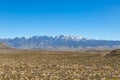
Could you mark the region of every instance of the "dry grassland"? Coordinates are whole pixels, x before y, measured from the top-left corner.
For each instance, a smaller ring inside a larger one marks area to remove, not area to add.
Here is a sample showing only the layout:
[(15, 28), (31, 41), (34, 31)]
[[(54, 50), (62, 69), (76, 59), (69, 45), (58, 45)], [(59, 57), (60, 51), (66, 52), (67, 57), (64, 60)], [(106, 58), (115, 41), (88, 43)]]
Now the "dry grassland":
[(105, 51), (99, 52), (77, 52), (56, 52), (38, 51), (9, 51), (11, 52), (1, 53), (0, 54), (0, 80), (120, 80), (120, 57), (118, 56), (109, 57), (102, 54), (106, 53)]

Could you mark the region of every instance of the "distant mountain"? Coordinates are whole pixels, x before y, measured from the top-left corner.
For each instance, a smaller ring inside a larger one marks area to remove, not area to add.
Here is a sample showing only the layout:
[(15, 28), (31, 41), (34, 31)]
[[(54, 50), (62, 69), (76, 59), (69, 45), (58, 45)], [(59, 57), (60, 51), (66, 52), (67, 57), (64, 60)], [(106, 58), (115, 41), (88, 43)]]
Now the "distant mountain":
[(48, 50), (76, 50), (91, 49), (115, 49), (120, 48), (120, 41), (104, 40), (100, 40), (90, 39), (82, 37), (76, 36), (69, 36), (62, 35), (58, 36), (34, 36), (27, 38), (23, 37), (19, 38), (17, 37), (13, 39), (0, 39), (0, 43), (1, 42), (5, 43), (12, 47), (22, 49), (33, 49)]

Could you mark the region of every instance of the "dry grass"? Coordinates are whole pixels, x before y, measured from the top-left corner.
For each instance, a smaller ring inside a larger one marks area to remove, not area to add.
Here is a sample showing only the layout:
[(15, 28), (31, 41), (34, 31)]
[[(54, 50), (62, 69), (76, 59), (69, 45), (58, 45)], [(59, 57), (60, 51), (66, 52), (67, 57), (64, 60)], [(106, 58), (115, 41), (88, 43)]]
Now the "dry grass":
[[(92, 53), (86, 52), (54, 52), (36, 51), (14, 51), (9, 53), (12, 53), (10, 54), (0, 54), (0, 80), (120, 80), (120, 58), (116, 56), (114, 57), (109, 57), (101, 56), (101, 54)], [(102, 51), (101, 53), (103, 53)]]

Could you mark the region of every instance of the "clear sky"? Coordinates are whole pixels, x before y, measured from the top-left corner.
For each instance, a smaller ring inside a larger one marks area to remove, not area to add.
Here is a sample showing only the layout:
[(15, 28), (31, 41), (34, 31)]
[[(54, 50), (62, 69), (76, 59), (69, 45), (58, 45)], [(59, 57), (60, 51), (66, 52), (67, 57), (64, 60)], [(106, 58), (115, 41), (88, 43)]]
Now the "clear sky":
[(0, 0), (0, 38), (7, 38), (11, 37), (11, 38), (15, 37), (26, 36), (26, 37), (36, 35), (47, 35), (52, 36), (64, 34), (62, 35), (71, 35), (87, 37), (95, 39), (99, 39), (116, 40), (120, 40), (120, 0)]

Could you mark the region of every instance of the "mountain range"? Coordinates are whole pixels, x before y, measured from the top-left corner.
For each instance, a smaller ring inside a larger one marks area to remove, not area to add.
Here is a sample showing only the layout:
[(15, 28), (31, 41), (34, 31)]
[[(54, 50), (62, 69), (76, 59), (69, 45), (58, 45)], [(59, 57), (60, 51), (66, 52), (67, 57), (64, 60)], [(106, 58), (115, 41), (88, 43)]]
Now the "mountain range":
[(98, 40), (86, 38), (77, 36), (69, 36), (62, 35), (58, 36), (33, 36), (28, 38), (24, 37), (19, 37), (21, 38), (17, 37), (12, 39), (8, 38), (10, 39), (0, 39), (0, 42), (3, 43), (4, 43), (13, 48), (22, 49), (28, 49), (43, 50), (79, 50), (94, 49), (115, 49), (120, 48), (120, 41), (106, 40)]

